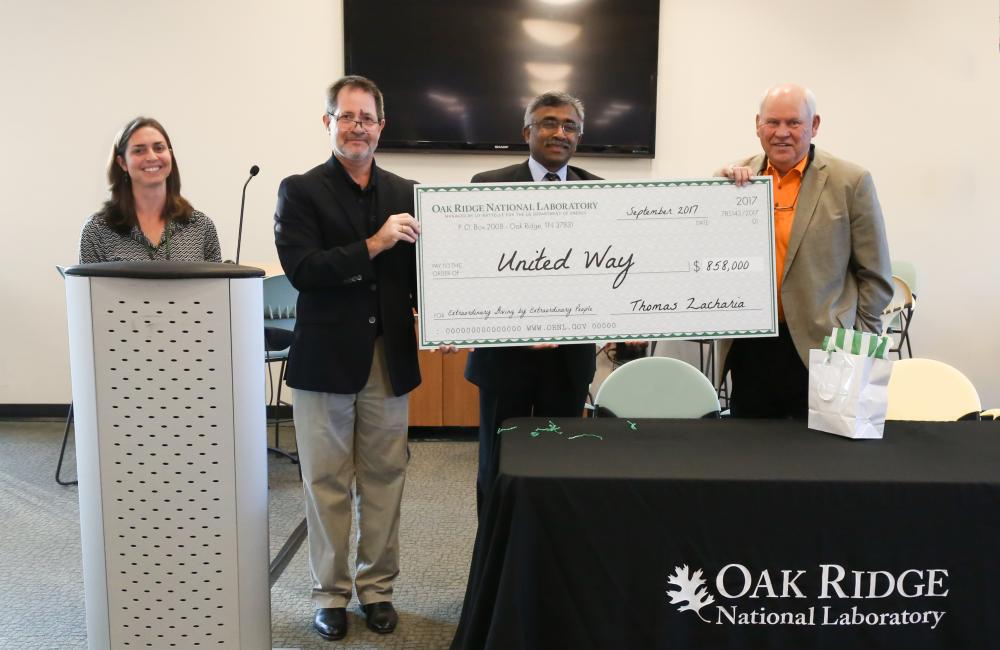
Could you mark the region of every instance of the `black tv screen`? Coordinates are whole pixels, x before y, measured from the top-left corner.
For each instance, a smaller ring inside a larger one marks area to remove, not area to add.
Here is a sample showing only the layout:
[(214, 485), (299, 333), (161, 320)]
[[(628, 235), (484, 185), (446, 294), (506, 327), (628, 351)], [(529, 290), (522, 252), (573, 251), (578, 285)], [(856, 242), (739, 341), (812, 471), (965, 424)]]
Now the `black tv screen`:
[(384, 151), (527, 152), (521, 133), (525, 107), (534, 96), (549, 90), (563, 90), (582, 99), (586, 109), (584, 133), (577, 151), (583, 153), (644, 157), (654, 156), (659, 0), (344, 0), (345, 73), (367, 76), (378, 84), (385, 97), (387, 123), (378, 147)]

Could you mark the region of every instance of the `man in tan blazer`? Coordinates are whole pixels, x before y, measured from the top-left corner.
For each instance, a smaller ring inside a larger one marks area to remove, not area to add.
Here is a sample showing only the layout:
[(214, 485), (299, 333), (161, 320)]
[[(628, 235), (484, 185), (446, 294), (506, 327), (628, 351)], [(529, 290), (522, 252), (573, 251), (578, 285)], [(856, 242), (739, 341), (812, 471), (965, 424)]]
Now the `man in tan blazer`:
[(773, 177), (775, 205), (776, 273), (778, 279), (779, 337), (735, 340), (724, 365), (732, 374), (731, 413), (736, 417), (807, 417), (808, 350), (817, 347), (834, 326), (880, 333), (880, 315), (892, 297), (891, 266), (883, 217), (870, 172), (818, 149), (811, 142), (821, 124), (812, 92), (798, 85), (784, 85), (769, 89), (760, 105), (755, 127), (764, 151), (717, 172), (743, 185), (751, 176), (768, 174)]

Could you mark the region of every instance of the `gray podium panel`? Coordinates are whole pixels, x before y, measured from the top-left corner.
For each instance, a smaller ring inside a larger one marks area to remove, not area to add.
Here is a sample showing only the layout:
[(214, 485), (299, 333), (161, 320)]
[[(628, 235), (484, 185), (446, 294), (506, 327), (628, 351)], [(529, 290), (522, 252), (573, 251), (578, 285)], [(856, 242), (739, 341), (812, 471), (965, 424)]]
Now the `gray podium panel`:
[(120, 277), (68, 277), (74, 400), (77, 417), (77, 444), (90, 648), (270, 648), (264, 407), (262, 302), (260, 279), (140, 279)]

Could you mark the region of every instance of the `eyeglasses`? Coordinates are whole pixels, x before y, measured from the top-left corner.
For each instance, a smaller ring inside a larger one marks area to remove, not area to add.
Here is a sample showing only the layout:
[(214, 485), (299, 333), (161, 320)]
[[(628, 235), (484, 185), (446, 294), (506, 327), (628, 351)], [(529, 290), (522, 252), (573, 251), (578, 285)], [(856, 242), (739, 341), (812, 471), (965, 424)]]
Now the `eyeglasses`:
[(798, 198), (798, 193), (797, 191), (791, 204), (792, 205), (780, 205), (776, 200), (774, 206), (774, 212), (784, 212), (795, 211), (796, 209)]
[(537, 122), (530, 123), (529, 126), (534, 126), (544, 131), (555, 132), (561, 128), (568, 135), (577, 135), (582, 133), (584, 127), (580, 124), (572, 121), (567, 121), (561, 122), (554, 118), (546, 118)]
[(337, 115), (333, 113), (327, 113), (335, 119), (338, 125), (341, 130), (353, 130), (356, 125), (361, 127), (365, 130), (374, 130), (380, 122), (369, 117), (364, 117), (361, 119), (356, 119), (350, 115)]

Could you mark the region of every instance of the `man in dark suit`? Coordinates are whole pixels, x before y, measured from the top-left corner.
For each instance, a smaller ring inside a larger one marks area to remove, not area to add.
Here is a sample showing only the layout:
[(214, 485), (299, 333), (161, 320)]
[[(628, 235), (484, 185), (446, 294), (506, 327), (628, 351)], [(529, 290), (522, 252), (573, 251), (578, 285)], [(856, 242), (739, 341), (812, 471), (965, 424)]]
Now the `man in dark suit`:
[[(576, 417), (582, 414), (589, 386), (594, 376), (596, 349), (593, 344), (556, 345), (538, 344), (533, 346), (478, 348), (469, 355), (465, 375), (467, 379), (478, 386), (480, 407), (479, 446), (479, 463), (477, 479), (477, 503), (480, 511), (497, 472), (499, 443), (498, 428), (504, 419), (523, 416), (548, 417)], [(470, 180), (475, 183), (532, 182), (557, 182), (571, 180), (601, 180), (596, 175), (568, 164), (582, 136), (584, 123), (584, 107), (579, 99), (563, 92), (547, 92), (535, 98), (526, 109), (522, 134), (529, 146), (530, 156), (526, 162), (477, 174)]]
[(373, 155), (385, 123), (382, 94), (372, 81), (351, 75), (330, 86), (323, 122), (331, 137), (333, 156), (325, 163), (281, 182), (275, 219), (275, 241), (282, 267), (299, 294), (296, 323), (287, 366), (286, 381), (293, 390), (295, 427), (304, 485), (316, 630), (326, 639), (341, 639), (347, 632), (346, 606), (352, 598), (352, 580), (348, 560), (353, 495), (357, 498), (359, 535), (354, 585), (369, 627), (377, 633), (391, 633), (399, 620), (392, 604), (392, 587), (399, 570), (398, 535), (400, 507), (407, 462), (408, 393), (420, 383), (413, 315), (416, 297), (414, 244), (420, 228), (413, 216), (413, 183), (376, 166)]

